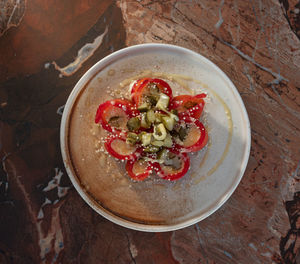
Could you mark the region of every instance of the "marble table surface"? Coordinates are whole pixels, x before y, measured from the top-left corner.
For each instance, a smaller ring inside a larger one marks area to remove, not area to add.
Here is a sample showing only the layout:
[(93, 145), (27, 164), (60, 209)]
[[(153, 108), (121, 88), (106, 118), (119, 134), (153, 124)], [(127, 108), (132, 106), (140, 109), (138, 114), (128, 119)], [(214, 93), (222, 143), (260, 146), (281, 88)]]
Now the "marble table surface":
[[(0, 263), (189, 263), (300, 263), (300, 65), (300, 4), (298, 0), (192, 0), (188, 1), (178, 0), (116, 0), (81, 0), (50, 1), (46, 0), (1, 0), (0, 5), (0, 245)], [(126, 46), (150, 42), (175, 44), (198, 52), (217, 64), (232, 80), (242, 97), (249, 115), (252, 129), (252, 144), (249, 162), (243, 179), (231, 198), (215, 213), (203, 221), (184, 229), (163, 233), (146, 233), (127, 229), (111, 223), (93, 211), (80, 197), (72, 186), (64, 168), (59, 147), (59, 128), (63, 107), (70, 92), (78, 80), (92, 65), (105, 56)], [(93, 43), (92, 48), (88, 48), (84, 57), (80, 53), (89, 43)]]

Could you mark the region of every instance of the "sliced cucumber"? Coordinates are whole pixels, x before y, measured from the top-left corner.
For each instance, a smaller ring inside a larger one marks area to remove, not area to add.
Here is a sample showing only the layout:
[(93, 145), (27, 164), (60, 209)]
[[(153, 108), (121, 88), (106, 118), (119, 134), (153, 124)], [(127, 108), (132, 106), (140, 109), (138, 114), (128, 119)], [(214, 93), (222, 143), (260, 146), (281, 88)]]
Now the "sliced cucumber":
[(127, 143), (131, 145), (135, 145), (139, 140), (139, 137), (136, 133), (130, 132), (128, 133), (127, 134), (126, 143)]
[(175, 123), (175, 119), (173, 117), (163, 116), (162, 118), (162, 122), (166, 128), (170, 131), (172, 131), (174, 127)]
[(144, 152), (151, 153), (155, 153), (159, 151), (161, 149), (159, 147), (151, 145), (150, 145), (143, 149)]
[(155, 123), (157, 124), (162, 122), (162, 116), (164, 116), (160, 113), (156, 112), (155, 115)]
[(141, 127), (146, 128), (150, 128), (151, 124), (151, 123), (148, 122), (146, 113), (142, 113), (141, 116)]
[(150, 133), (143, 132), (142, 134), (141, 132), (141, 140), (142, 144), (144, 147), (150, 145), (151, 141), (152, 134)]
[(161, 123), (159, 124), (154, 126), (154, 131), (153, 135), (155, 139), (160, 140), (164, 140), (166, 138), (167, 134), (167, 132), (163, 124)]
[(163, 142), (163, 146), (169, 148), (171, 148), (173, 145), (172, 136), (169, 134), (167, 134), (167, 135)]
[(164, 141), (156, 140), (155, 140), (151, 142), (151, 146), (152, 145), (159, 147), (163, 146), (164, 145)]
[(179, 117), (175, 114), (171, 113), (169, 113), (170, 117), (174, 119), (175, 121), (179, 121)]
[(135, 131), (139, 129), (141, 125), (141, 123), (138, 117), (133, 117), (129, 119), (127, 123), (127, 127), (129, 131)]
[(165, 94), (161, 93), (160, 96), (160, 97), (156, 105), (156, 109), (157, 108), (161, 110), (166, 110), (169, 104), (169, 100), (170, 100), (169, 96), (168, 96)]
[(151, 110), (151, 106), (146, 102), (142, 104), (138, 107), (138, 110), (141, 112), (145, 112), (149, 110), (150, 108)]
[(152, 109), (147, 111), (147, 115), (146, 118), (147, 116), (147, 121), (150, 123), (154, 123), (155, 121), (155, 114), (153, 110)]

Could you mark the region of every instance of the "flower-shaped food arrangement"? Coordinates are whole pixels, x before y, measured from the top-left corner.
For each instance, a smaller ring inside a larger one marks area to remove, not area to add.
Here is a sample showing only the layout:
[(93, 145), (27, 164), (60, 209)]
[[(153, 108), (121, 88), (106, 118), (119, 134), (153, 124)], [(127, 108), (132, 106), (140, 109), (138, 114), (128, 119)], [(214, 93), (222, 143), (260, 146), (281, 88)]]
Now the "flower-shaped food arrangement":
[(205, 104), (204, 99), (206, 94), (199, 94), (194, 96), (188, 95), (181, 95), (173, 97), (171, 88), (168, 83), (163, 80), (155, 78), (145, 78), (136, 81), (133, 85), (131, 91), (131, 100), (123, 99), (116, 99), (105, 102), (99, 106), (95, 118), (95, 122), (101, 124), (102, 128), (110, 132), (109, 136), (105, 139), (105, 147), (108, 153), (117, 159), (126, 161), (126, 169), (130, 177), (134, 180), (140, 181), (146, 179), (154, 172), (163, 179), (172, 181), (179, 179), (185, 175), (189, 169), (190, 165), (190, 159), (187, 153), (199, 151), (207, 144), (208, 138), (206, 130), (204, 126), (199, 120)]

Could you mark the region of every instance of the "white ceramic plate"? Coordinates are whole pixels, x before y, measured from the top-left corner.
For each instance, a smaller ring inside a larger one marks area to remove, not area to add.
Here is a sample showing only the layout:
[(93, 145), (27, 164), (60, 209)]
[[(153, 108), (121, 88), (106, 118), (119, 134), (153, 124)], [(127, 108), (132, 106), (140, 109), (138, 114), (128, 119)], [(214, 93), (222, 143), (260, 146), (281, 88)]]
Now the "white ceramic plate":
[[(249, 157), (251, 137), (250, 132), (250, 125), (245, 107), (237, 90), (228, 77), (214, 64), (202, 56), (190, 50), (176, 46), (163, 44), (143, 44), (120, 50), (106, 57), (94, 65), (79, 81), (68, 98), (64, 111), (61, 124), (61, 147), (63, 159), (69, 176), (76, 189), (83, 199), (97, 212), (114, 223), (133, 229), (153, 232), (174, 230), (186, 227), (204, 219), (217, 210), (231, 195), (238, 185), (244, 173)], [(102, 151), (103, 147), (101, 139), (107, 133), (94, 124), (94, 118), (98, 105), (104, 101), (124, 95), (128, 96), (128, 89), (131, 79), (135, 79), (145, 76), (152, 76), (162, 78), (170, 84), (175, 94), (194, 94), (205, 92), (208, 96), (206, 100), (205, 110), (201, 118), (208, 131), (209, 139), (208, 146), (195, 155), (191, 155), (191, 167), (189, 172), (181, 179), (175, 182), (165, 181), (156, 177), (150, 178), (143, 182), (134, 182), (130, 180), (125, 171), (124, 164), (118, 162)]]

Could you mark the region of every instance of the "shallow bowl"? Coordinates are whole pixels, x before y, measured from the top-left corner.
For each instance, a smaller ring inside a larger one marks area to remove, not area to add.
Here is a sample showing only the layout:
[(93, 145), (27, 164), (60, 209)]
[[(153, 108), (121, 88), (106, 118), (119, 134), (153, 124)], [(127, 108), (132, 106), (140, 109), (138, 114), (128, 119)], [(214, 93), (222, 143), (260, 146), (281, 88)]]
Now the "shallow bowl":
[[(169, 231), (183, 228), (203, 220), (214, 212), (224, 204), (232, 194), (240, 182), (246, 168), (249, 156), (251, 139), (250, 130), (250, 124), (244, 104), (235, 86), (225, 74), (213, 63), (201, 55), (187, 49), (173, 45), (161, 44), (142, 44), (120, 50), (102, 59), (83, 75), (74, 88), (66, 103), (61, 123), (61, 149), (64, 162), (67, 172), (74, 186), (80, 195), (96, 212), (113, 222), (125, 227), (137, 230), (154, 232)], [(182, 179), (173, 182), (166, 181), (154, 176), (142, 182), (134, 182), (127, 176), (123, 163), (115, 160), (103, 151), (103, 139), (106, 135), (105, 131), (93, 122), (98, 105), (107, 100), (122, 96), (129, 96), (129, 86), (132, 81), (146, 76), (162, 78), (170, 84), (175, 94), (196, 94), (204, 92), (207, 96), (205, 107), (201, 120), (205, 125), (209, 136), (209, 141), (206, 147), (196, 154), (189, 154), (191, 158), (191, 167), (189, 171)]]

